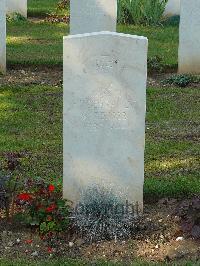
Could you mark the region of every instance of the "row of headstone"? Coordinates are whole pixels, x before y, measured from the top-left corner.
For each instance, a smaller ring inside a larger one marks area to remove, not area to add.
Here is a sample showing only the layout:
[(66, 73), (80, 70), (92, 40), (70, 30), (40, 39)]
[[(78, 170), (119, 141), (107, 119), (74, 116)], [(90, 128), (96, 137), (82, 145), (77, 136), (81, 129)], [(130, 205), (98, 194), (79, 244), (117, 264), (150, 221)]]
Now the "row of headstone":
[(64, 196), (77, 204), (88, 188), (97, 187), (112, 190), (125, 204), (126, 200), (131, 204), (137, 204), (142, 208), (143, 203), (144, 157), (145, 116), (146, 96), (147, 60), (147, 38), (138, 36), (116, 33), (117, 9), (117, 0), (109, 0), (109, 6), (107, 0), (72, 0), (71, 5), (71, 34), (77, 34), (64, 37), (64, 125)]
[(6, 13), (9, 14), (16, 13), (20, 13), (22, 16), (27, 17), (27, 0), (6, 0)]
[(4, 0), (0, 0), (0, 73), (5, 73), (6, 71), (6, 1)]

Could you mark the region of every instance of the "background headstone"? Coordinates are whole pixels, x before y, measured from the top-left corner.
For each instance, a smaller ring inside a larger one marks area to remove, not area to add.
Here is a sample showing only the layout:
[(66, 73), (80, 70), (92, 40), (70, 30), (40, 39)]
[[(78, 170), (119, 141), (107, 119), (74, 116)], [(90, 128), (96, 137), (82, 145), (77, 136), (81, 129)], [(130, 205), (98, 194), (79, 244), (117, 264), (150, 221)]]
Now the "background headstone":
[(180, 30), (179, 28), (179, 73), (193, 73), (200, 74), (200, 0), (182, 0), (181, 3)]
[(108, 187), (114, 191), (124, 199), (132, 203), (138, 202), (142, 207), (143, 197), (144, 165), (145, 110), (146, 94), (147, 60), (147, 39), (143, 37), (107, 32), (96, 33), (77, 35), (72, 35), (64, 38), (64, 159), (64, 196), (76, 203), (80, 200), (80, 195), (83, 195), (85, 190), (94, 185), (100, 187)]
[(1, 73), (5, 73), (6, 71), (6, 13), (5, 4), (5, 0), (0, 0), (0, 71)]
[(27, 17), (27, 0), (6, 0), (6, 13), (8, 14), (15, 13), (19, 13), (25, 17)]
[(181, 15), (180, 14), (180, 0), (168, 0), (165, 11), (164, 15), (167, 16)]
[(105, 31), (116, 31), (117, 15), (117, 0), (103, 0), (74, 0), (70, 2), (70, 34), (77, 34), (94, 32)]

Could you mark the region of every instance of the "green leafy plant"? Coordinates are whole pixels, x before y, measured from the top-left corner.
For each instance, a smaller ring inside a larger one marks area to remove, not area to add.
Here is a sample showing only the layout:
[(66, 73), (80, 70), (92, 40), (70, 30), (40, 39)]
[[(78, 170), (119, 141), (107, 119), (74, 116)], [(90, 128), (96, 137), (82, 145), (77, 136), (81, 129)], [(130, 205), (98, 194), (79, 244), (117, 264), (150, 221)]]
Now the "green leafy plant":
[(182, 201), (180, 205), (177, 207), (176, 214), (177, 215), (181, 218), (181, 228), (183, 232), (197, 239), (200, 239), (200, 196), (198, 196), (190, 200), (186, 200)]
[(24, 16), (19, 13), (15, 12), (16, 13), (13, 13), (9, 15), (6, 16), (6, 20), (9, 22), (15, 22), (26, 21), (27, 20)]
[(185, 87), (191, 83), (198, 83), (200, 82), (200, 78), (199, 76), (195, 76), (187, 74), (177, 74), (179, 75), (175, 74), (177, 75), (173, 75), (166, 79), (162, 81), (163, 84), (170, 85), (175, 85), (181, 87)]
[(173, 27), (178, 26), (179, 26), (180, 20), (180, 15), (176, 15), (174, 16), (166, 17), (163, 23), (165, 27), (166, 26), (175, 26)]
[(162, 72), (164, 68), (163, 58), (158, 56), (154, 56), (149, 58), (148, 59), (148, 68), (151, 72), (152, 71)]
[(124, 24), (133, 24), (152, 25), (158, 25), (161, 23), (164, 11), (168, 0), (118, 0), (118, 22)]
[(19, 190), (21, 189), (22, 185), (22, 179), (19, 172), (20, 172), (22, 164), (21, 163), (22, 159), (24, 156), (24, 154), (10, 152), (4, 154), (5, 158), (5, 160), (1, 162), (0, 173), (0, 209), (5, 209), (6, 213), (6, 216), (7, 220), (12, 219), (14, 212), (14, 203), (15, 197)]
[(59, 189), (53, 184), (49, 184), (40, 178), (34, 179), (28, 179), (25, 184), (26, 192), (21, 193), (17, 196), (16, 201), (17, 206), (21, 208), (21, 210), (16, 217), (24, 221), (31, 226), (37, 226), (41, 234), (45, 234), (55, 232), (60, 232), (66, 230), (69, 224), (69, 206), (68, 201), (63, 199)]

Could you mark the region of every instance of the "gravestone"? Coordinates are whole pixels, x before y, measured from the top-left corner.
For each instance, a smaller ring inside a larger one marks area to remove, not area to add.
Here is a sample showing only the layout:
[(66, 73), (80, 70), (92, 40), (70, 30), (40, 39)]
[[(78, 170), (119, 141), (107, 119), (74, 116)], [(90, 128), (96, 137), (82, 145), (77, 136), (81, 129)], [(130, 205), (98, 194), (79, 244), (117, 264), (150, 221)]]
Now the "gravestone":
[(164, 14), (165, 16), (169, 16), (180, 15), (180, 0), (168, 0), (167, 5), (166, 3), (166, 8)]
[(137, 202), (142, 209), (143, 195), (144, 166), (145, 109), (146, 93), (147, 61), (147, 50), (148, 42), (146, 38), (137, 36), (108, 32), (100, 32), (98, 33), (72, 35), (64, 38), (64, 148), (64, 197), (74, 202), (74, 204), (78, 203), (82, 194), (90, 187), (94, 185), (98, 187), (108, 187), (126, 201), (132, 204)]
[(16, 13), (20, 13), (22, 16), (27, 17), (27, 0), (7, 0), (6, 3), (6, 13), (9, 14)]
[(179, 32), (179, 73), (187, 73), (200, 74), (200, 0), (182, 0), (181, 3), (180, 27)]
[(70, 34), (77, 34), (94, 32), (105, 31), (116, 31), (117, 13), (117, 0), (109, 0), (109, 4), (107, 0), (74, 0), (70, 2)]
[(5, 73), (6, 71), (6, 13), (5, 4), (5, 0), (1, 0), (0, 3), (0, 73)]

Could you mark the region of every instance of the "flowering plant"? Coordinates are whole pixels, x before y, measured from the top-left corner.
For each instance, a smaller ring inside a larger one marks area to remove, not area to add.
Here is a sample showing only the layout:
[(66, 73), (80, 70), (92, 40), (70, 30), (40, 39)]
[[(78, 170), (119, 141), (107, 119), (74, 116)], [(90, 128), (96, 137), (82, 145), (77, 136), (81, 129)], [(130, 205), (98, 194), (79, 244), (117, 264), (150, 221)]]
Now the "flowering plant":
[(58, 188), (54, 184), (50, 183), (50, 184), (40, 179), (32, 180), (34, 179), (29, 179), (26, 183), (25, 188), (30, 192), (24, 192), (17, 195), (16, 199), (16, 203), (18, 207), (21, 211), (20, 212), (20, 217), (28, 224), (32, 226), (38, 226), (40, 233), (44, 234), (66, 230), (68, 226), (69, 222), (69, 205), (67, 201), (63, 199), (61, 194)]

